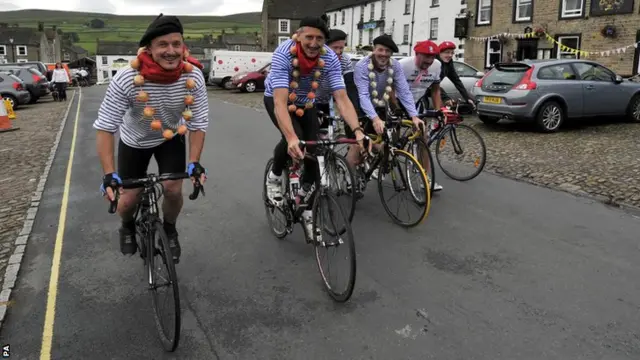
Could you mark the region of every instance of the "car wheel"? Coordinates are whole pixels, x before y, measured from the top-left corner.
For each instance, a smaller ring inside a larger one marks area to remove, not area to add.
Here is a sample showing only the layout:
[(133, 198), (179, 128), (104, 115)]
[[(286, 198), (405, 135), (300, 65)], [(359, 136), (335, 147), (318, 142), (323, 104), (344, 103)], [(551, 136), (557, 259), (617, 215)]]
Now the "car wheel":
[[(18, 106), (17, 101), (16, 97), (15, 99), (12, 95), (2, 95), (2, 98), (5, 99), (9, 100), (9, 101), (11, 105), (13, 110), (15, 110)], [(4, 104), (1, 105), (4, 106)]]
[(246, 82), (243, 88), (244, 88), (245, 91), (249, 93), (255, 92), (257, 88), (257, 86), (256, 82), (251, 80), (251, 81)]
[(230, 77), (223, 79), (222, 83), (223, 87), (223, 88), (228, 90), (232, 89), (233, 85), (232, 79)]
[(565, 115), (563, 109), (559, 103), (554, 101), (550, 101), (543, 104), (539, 110), (537, 116), (537, 125), (542, 131), (547, 133), (556, 132), (564, 122)]
[(631, 100), (628, 107), (627, 113), (627, 117), (630, 121), (638, 123), (640, 123), (640, 94), (636, 94)]
[(501, 120), (497, 117), (492, 117), (484, 115), (479, 115), (478, 118), (485, 124), (489, 125), (493, 125), (499, 122)]
[(39, 98), (40, 97), (35, 95), (31, 92), (30, 91), (31, 96), (29, 100), (29, 104), (35, 104), (38, 100)]

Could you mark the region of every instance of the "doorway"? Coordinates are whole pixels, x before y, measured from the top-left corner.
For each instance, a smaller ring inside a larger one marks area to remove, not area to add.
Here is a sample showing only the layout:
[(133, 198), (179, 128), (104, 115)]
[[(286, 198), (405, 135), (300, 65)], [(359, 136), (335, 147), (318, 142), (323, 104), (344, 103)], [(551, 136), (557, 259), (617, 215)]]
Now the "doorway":
[(516, 60), (521, 61), (527, 59), (537, 59), (538, 51), (538, 39), (518, 39), (517, 41)]

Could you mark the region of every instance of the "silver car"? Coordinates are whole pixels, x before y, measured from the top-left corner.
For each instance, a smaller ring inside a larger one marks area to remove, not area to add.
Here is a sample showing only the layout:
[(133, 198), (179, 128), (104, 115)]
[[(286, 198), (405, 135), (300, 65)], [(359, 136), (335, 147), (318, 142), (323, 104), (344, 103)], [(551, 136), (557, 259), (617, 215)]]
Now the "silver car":
[[(485, 75), (484, 73), (467, 64), (463, 62), (454, 60), (454, 68), (464, 86), (469, 94), (473, 94), (472, 93), (475, 83)], [(440, 85), (443, 90), (447, 93), (450, 98), (457, 100), (462, 98), (462, 97), (451, 81), (445, 77), (442, 81)]]
[(581, 118), (585, 117), (626, 115), (631, 121), (640, 122), (640, 84), (625, 79), (595, 61), (570, 59), (552, 60), (528, 60), (511, 63), (499, 63), (475, 84), (473, 92), (477, 102), (478, 116), (483, 122), (493, 124), (504, 118), (519, 121), (535, 122), (543, 132), (556, 132), (568, 118)]

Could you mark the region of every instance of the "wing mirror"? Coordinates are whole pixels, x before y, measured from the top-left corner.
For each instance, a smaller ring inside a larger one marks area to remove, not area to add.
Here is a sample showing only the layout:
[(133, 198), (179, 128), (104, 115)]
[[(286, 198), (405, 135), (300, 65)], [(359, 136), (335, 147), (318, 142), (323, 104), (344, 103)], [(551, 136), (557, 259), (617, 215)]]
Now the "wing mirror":
[(614, 82), (618, 84), (623, 82), (624, 80), (620, 75), (616, 75), (615, 78)]
[(479, 71), (475, 73), (474, 77), (480, 79), (484, 77), (486, 73)]

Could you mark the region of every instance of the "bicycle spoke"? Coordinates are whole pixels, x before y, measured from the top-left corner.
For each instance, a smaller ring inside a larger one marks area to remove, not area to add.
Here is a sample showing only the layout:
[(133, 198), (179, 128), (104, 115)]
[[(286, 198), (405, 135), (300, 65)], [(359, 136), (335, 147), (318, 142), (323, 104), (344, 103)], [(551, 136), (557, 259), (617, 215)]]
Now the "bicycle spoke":
[[(444, 130), (439, 140), (436, 149), (436, 159), (443, 172), (449, 177), (458, 181), (467, 181), (472, 179), (481, 173), (486, 162), (486, 148), (482, 137), (472, 128), (463, 124), (459, 124), (450, 127)], [(451, 146), (446, 145), (451, 144)]]

